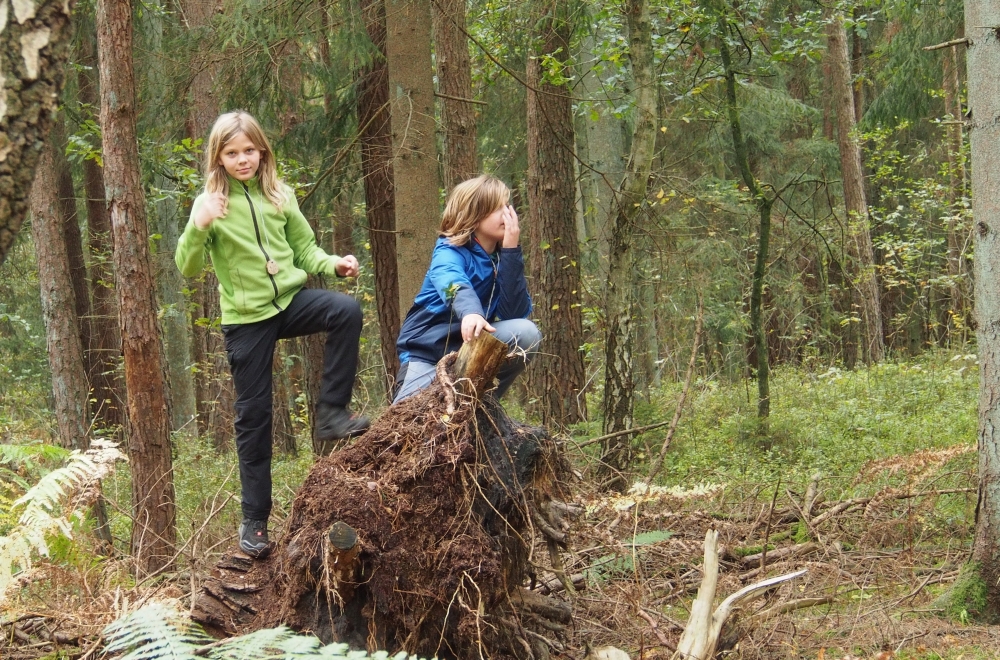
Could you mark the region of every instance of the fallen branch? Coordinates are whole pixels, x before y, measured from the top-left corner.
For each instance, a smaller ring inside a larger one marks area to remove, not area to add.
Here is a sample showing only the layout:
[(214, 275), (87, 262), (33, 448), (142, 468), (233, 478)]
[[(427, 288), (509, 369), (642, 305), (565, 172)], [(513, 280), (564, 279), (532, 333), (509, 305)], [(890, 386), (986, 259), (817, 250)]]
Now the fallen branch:
[(709, 660), (714, 657), (722, 628), (735, 608), (743, 602), (750, 601), (780, 584), (805, 574), (806, 570), (802, 570), (761, 581), (743, 588), (728, 597), (712, 612), (711, 607), (714, 600), (718, 581), (719, 561), (718, 530), (709, 530), (706, 534), (702, 582), (695, 600), (692, 606), (689, 621), (681, 637), (673, 657), (676, 659)]

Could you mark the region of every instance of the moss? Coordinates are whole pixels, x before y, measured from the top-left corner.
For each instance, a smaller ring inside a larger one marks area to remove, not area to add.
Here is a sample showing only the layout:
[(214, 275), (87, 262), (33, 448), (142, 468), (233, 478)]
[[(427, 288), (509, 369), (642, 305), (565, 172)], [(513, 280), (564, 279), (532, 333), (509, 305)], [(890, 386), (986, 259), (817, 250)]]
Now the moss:
[(980, 574), (980, 566), (978, 562), (971, 562), (964, 565), (953, 585), (938, 597), (934, 602), (934, 606), (943, 610), (945, 616), (964, 623), (982, 618), (987, 610), (987, 586)]

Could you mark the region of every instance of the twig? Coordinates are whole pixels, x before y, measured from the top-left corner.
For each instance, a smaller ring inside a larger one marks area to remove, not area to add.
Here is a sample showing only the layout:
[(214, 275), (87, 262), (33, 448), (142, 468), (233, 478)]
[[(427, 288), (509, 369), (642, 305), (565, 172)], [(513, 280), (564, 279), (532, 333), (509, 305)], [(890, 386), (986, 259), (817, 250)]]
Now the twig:
[(640, 607), (637, 614), (647, 622), (661, 644), (672, 652), (676, 651), (676, 647), (669, 641), (666, 638), (659, 628), (658, 623), (654, 621), (650, 615), (648, 614)]
[(695, 332), (689, 361), (681, 394), (677, 402), (674, 414), (659, 453), (647, 476), (647, 482), (651, 483), (662, 467), (664, 459), (678, 425), (686, 398), (688, 393), (695, 368), (702, 330), (703, 322), (703, 301), (699, 295)]
[(781, 478), (779, 474), (772, 498), (766, 523), (765, 534), (760, 561), (760, 568), (762, 571), (766, 564), (767, 550), (767, 546), (770, 538), (771, 522), (779, 488), (780, 488)]
[(487, 102), (466, 98), (459, 97), (446, 94), (438, 92), (434, 92), (434, 96), (445, 99), (484, 106), (488, 106)]
[(966, 37), (962, 37), (937, 44), (923, 47), (922, 50), (927, 51), (932, 51), (962, 45), (970, 45), (971, 43), (970, 39)]
[(665, 421), (641, 427), (636, 427), (629, 429), (620, 430), (609, 434), (589, 439), (583, 442), (575, 443), (578, 448), (582, 448), (593, 444), (625, 435), (638, 434), (668, 425), (670, 421)]

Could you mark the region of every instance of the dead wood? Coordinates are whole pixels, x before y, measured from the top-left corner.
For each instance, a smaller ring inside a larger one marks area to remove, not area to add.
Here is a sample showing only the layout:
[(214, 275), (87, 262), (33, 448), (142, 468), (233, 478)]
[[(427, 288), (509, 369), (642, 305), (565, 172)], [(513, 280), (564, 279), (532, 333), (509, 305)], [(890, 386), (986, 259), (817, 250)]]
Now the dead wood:
[(265, 560), (247, 564), (236, 555), (217, 565), (195, 602), (194, 618), (218, 634), (240, 633), (281, 624), (312, 632), (325, 642), (346, 642), (357, 649), (386, 649), (442, 658), (497, 658), (548, 657), (548, 649), (561, 650), (571, 619), (568, 603), (523, 589), (530, 569), (529, 555), (537, 534), (551, 546), (554, 572), (562, 572), (558, 548), (566, 544), (569, 520), (583, 509), (569, 503), (561, 483), (569, 467), (545, 429), (525, 426), (510, 419), (489, 393), (507, 354), (507, 345), (485, 333), (438, 363), (437, 380), (429, 388), (387, 410), (355, 443), (318, 459), (297, 495), (273, 554)]
[(752, 600), (772, 589), (779, 584), (805, 574), (804, 570), (768, 579), (745, 587), (726, 598), (713, 612), (712, 607), (718, 582), (719, 562), (718, 531), (711, 529), (706, 533), (702, 583), (692, 607), (688, 623), (680, 638), (674, 658), (697, 660), (708, 660), (714, 657), (722, 630), (734, 609), (742, 603)]

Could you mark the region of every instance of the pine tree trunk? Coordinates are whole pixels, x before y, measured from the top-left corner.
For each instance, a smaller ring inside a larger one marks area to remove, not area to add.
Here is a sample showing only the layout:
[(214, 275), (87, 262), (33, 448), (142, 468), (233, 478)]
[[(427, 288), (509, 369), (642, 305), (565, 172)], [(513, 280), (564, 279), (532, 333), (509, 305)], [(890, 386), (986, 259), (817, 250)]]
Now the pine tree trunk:
[(35, 168), (55, 115), (63, 85), (72, 32), (70, 18), (74, 2), (67, 0), (39, 0), (35, 2), (14, 3), (12, 13), (4, 2), (5, 29), (0, 30), (0, 188), (3, 192), (0, 202), (0, 264), (2, 264), (27, 214)]
[(129, 284), (118, 288), (126, 382), (128, 393), (128, 421), (126, 431), (132, 475), (133, 522), (131, 548), (139, 574), (148, 574), (164, 568), (173, 556), (176, 536), (169, 411), (162, 356), (144, 200), (142, 190), (137, 146), (134, 71), (132, 65), (132, 3), (128, 0), (99, 0), (97, 7), (97, 28), (101, 86), (101, 115), (106, 191), (114, 240), (114, 266), (117, 280)]
[[(634, 81), (636, 110), (630, 157), (623, 182), (616, 196), (610, 245), (608, 277), (605, 296), (606, 322), (604, 409), (604, 432), (610, 433), (631, 428), (633, 420), (634, 389), (632, 344), (634, 340), (633, 323), (636, 289), (633, 237), (639, 218), (649, 208), (646, 202), (647, 184), (654, 154), (657, 104), (649, 10), (646, 0), (627, 0), (624, 9), (628, 24), (629, 53)], [(618, 473), (630, 467), (632, 461), (631, 440), (626, 434), (606, 441), (603, 446), (602, 473), (612, 474), (619, 487), (625, 486)]]
[[(965, 274), (963, 266), (962, 249), (963, 238), (960, 231), (959, 222), (961, 210), (961, 202), (965, 195), (965, 170), (962, 149), (963, 139), (960, 76), (960, 54), (957, 46), (944, 50), (943, 71), (943, 83), (945, 106), (948, 124), (946, 129), (949, 179), (949, 192), (948, 197), (951, 209), (947, 220), (947, 240), (948, 272), (951, 282), (949, 289), (950, 314), (961, 323), (963, 331), (966, 325), (966, 307), (965, 292), (962, 285)], [(949, 331), (954, 331), (954, 323), (949, 323)]]
[(89, 389), (86, 376), (70, 266), (63, 232), (65, 220), (58, 187), (59, 174), (55, 156), (55, 147), (50, 143), (45, 146), (39, 160), (31, 193), (32, 232), (38, 263), (42, 306), (46, 329), (47, 349), (52, 378), (56, 420), (59, 433), (59, 444), (66, 448), (85, 449), (88, 445), (88, 407)]
[[(609, 80), (614, 75), (612, 66), (605, 66), (601, 74), (590, 67), (580, 72), (582, 91), (577, 93), (595, 99), (592, 114), (579, 120), (585, 127), (586, 133), (587, 154), (584, 160), (594, 168), (581, 173), (581, 192), (588, 191), (583, 196), (584, 211), (585, 239), (593, 243), (589, 250), (597, 254), (591, 260), (604, 274), (609, 252), (610, 222), (614, 208), (614, 201), (617, 189), (624, 176), (625, 160), (625, 137), (622, 120), (614, 116), (611, 104), (606, 98), (605, 85), (613, 87), (614, 83)], [(593, 36), (586, 36), (581, 49), (581, 58), (585, 63), (595, 59), (597, 45)]]
[(543, 423), (566, 425), (576, 423), (587, 418), (583, 390), (586, 378), (582, 351), (583, 335), (581, 304), (580, 248), (576, 238), (576, 221), (572, 93), (567, 84), (557, 85), (542, 79), (541, 60), (545, 56), (568, 58), (572, 28), (568, 21), (568, 6), (561, 2), (541, 4), (537, 10), (546, 16), (536, 23), (534, 52), (527, 62), (527, 142), (528, 164), (527, 182), (531, 244), (539, 248), (535, 254), (539, 276), (535, 285), (535, 313), (545, 340), (544, 350), (531, 364), (534, 395), (538, 400)]
[(836, 107), (838, 142), (840, 152), (845, 206), (849, 238), (849, 248), (855, 263), (854, 277), (865, 335), (863, 357), (869, 364), (883, 361), (885, 352), (882, 325), (879, 283), (876, 276), (873, 249), (869, 227), (870, 219), (865, 194), (860, 145), (855, 134), (855, 107), (843, 14), (835, 13), (829, 19), (827, 30), (833, 102)]
[(386, 16), (386, 54), (391, 119), (397, 240), (397, 255), (400, 310), (409, 309), (419, 290), (430, 262), (430, 257), (440, 224), (440, 183), (436, 150), (430, 4), (430, 0), (385, 0)]
[[(207, 268), (205, 273), (195, 281), (191, 298), (192, 345), (191, 358), (197, 368), (194, 381), (194, 393), (199, 435), (212, 438), (214, 445), (220, 449), (229, 445), (233, 434), (234, 394), (222, 336), (218, 327), (221, 311), (218, 293), (218, 282), (212, 270)], [(189, 138), (207, 141), (210, 129), (219, 113), (219, 100), (213, 84), (219, 68), (214, 53), (201, 50), (192, 53), (188, 66), (192, 76), (188, 100), (186, 131)], [(183, 0), (181, 6), (187, 29), (193, 31), (204, 29), (209, 23), (213, 15), (222, 11), (220, 0)]]
[(967, 51), (968, 101), (972, 119), (970, 126), (972, 208), (975, 221), (974, 231), (975, 249), (974, 267), (976, 330), (980, 370), (978, 441), (979, 492), (972, 560), (976, 561), (987, 592), (987, 616), (994, 621), (1000, 614), (1000, 472), (1000, 289), (996, 285), (996, 270), (1000, 265), (1000, 149), (1000, 126), (995, 118), (1000, 116), (1000, 49), (993, 28), (987, 26), (1000, 25), (1000, 3), (986, 0), (968, 0), (965, 5), (965, 24), (970, 43)]
[(384, 0), (362, 0), (361, 9), (367, 33), (377, 54), (366, 68), (359, 72), (357, 104), (358, 122), (360, 127), (361, 157), (370, 245), (375, 273), (375, 294), (379, 326), (381, 352), (386, 371), (387, 390), (391, 391), (399, 366), (395, 344), (401, 325), (401, 314), (408, 310), (412, 300), (402, 305), (398, 277), (395, 197), (393, 193), (394, 170), (391, 119), (389, 108), (389, 82), (388, 67), (384, 56), (386, 41), (386, 10)]
[[(119, 362), (121, 354), (121, 341), (114, 279), (111, 229), (105, 197), (105, 188), (102, 168), (92, 158), (83, 162), (88, 234), (88, 248), (91, 256), (90, 275), (92, 301), (91, 323), (92, 347), (85, 346), (86, 365), (92, 389), (95, 423), (99, 429), (113, 430), (117, 435), (123, 426), (126, 395), (124, 383), (119, 373)], [(77, 57), (82, 66), (78, 69), (77, 83), (80, 104), (100, 110), (97, 75), (98, 62), (94, 44), (96, 36), (89, 21), (86, 25), (87, 33), (78, 39)], [(85, 29), (78, 24), (78, 30)]]
[(441, 119), (444, 134), (443, 169), (445, 190), (450, 191), (456, 184), (478, 175), (477, 152), (477, 133), (475, 107), (471, 101), (473, 96), (468, 40), (466, 36), (466, 0), (431, 0), (433, 21), (434, 47), (441, 106)]
[(743, 133), (736, 89), (736, 75), (729, 46), (729, 21), (724, 15), (719, 17), (719, 45), (726, 81), (727, 111), (736, 161), (742, 178), (753, 199), (759, 218), (758, 244), (751, 287), (750, 306), (751, 337), (753, 341), (751, 367), (755, 368), (758, 387), (758, 418), (764, 420), (768, 419), (770, 408), (769, 372), (769, 348), (763, 309), (763, 293), (769, 249), (772, 200), (765, 195), (751, 169), (749, 152)]
[(57, 179), (57, 189), (62, 221), (62, 232), (72, 287), (74, 292), (75, 312), (80, 333), (81, 344), (85, 357), (91, 346), (90, 307), (90, 296), (75, 189), (71, 171), (65, 153), (66, 144), (64, 118), (60, 115), (54, 123), (50, 136), (50, 152)]

